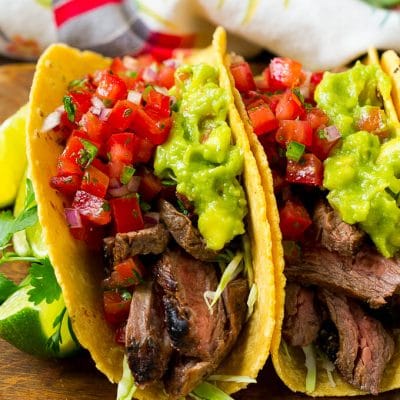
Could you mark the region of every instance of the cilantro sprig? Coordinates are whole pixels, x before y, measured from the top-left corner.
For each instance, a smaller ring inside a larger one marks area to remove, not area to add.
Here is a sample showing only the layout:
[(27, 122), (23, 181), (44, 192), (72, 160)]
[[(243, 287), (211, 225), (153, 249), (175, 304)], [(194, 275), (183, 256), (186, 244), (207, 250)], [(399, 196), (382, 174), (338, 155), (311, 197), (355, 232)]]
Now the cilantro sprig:
[(52, 325), (55, 330), (53, 334), (48, 338), (46, 345), (51, 351), (55, 353), (59, 353), (60, 349), (60, 344), (62, 344), (62, 336), (61, 332), (63, 320), (66, 313), (66, 307), (64, 307), (54, 320)]

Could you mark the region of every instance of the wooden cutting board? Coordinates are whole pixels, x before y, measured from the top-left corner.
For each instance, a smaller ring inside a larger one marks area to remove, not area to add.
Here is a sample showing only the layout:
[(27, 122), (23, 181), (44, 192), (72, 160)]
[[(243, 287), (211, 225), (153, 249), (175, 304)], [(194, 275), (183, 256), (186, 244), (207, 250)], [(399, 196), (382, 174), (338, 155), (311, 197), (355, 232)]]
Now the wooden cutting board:
[[(87, 352), (83, 351), (78, 355), (68, 359), (56, 360), (47, 360), (39, 359), (21, 352), (0, 338), (0, 400), (114, 400), (116, 396), (116, 386), (111, 384), (102, 374), (97, 371)], [(29, 90), (35, 66), (27, 64), (0, 65), (0, 123), (28, 100)], [(250, 385), (248, 389), (242, 391), (233, 396), (237, 400), (281, 400), (312, 399), (306, 396), (292, 393), (284, 386), (274, 372), (269, 360), (267, 364), (257, 379), (259, 383)], [(16, 263), (1, 266), (1, 271), (17, 282), (26, 274), (27, 266), (20, 263)], [(400, 398), (400, 390), (378, 396), (367, 396), (352, 398), (362, 400), (395, 400)]]

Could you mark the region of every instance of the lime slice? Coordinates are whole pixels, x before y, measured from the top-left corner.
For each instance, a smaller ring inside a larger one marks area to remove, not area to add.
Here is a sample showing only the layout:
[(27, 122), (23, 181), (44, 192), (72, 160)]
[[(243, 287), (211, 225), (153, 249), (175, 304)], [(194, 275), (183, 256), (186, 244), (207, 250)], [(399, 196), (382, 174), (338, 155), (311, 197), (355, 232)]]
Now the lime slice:
[(25, 134), (26, 120), (28, 108), (26, 104), (18, 112), (7, 119), (0, 127), (0, 208), (8, 206), (14, 202), (20, 182), (26, 167), (26, 157)]
[(0, 336), (14, 346), (23, 351), (36, 356), (45, 357), (64, 357), (70, 355), (79, 348), (70, 330), (67, 313), (64, 314), (61, 326), (61, 336), (62, 340), (59, 352), (56, 352), (48, 346), (48, 340), (54, 334), (56, 330), (53, 326), (53, 322), (65, 307), (63, 297), (49, 304), (44, 301), (38, 305), (35, 305), (29, 301), (28, 291), (33, 287), (28, 284), (18, 290), (5, 301), (0, 307)]

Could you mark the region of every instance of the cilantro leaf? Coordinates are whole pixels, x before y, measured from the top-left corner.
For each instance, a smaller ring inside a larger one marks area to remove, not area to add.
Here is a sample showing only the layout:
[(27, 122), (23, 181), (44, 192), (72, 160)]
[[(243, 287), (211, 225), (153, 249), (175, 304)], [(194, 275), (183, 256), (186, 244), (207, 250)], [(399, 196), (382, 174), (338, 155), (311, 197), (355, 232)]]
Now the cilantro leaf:
[(76, 108), (71, 96), (67, 96), (66, 94), (63, 99), (64, 108), (67, 114), (68, 119), (70, 122), (74, 122), (75, 120), (75, 116)]
[(28, 291), (29, 301), (30, 301), (37, 305), (44, 301), (49, 304), (56, 300), (60, 297), (61, 293), (61, 289), (58, 283), (55, 275), (54, 270), (48, 258), (44, 258), (38, 262), (33, 262), (29, 270), (29, 273), (31, 277), (31, 285), (34, 287)]
[(0, 304), (1, 304), (12, 294), (18, 289), (18, 287), (13, 281), (8, 278), (3, 274), (0, 273)]

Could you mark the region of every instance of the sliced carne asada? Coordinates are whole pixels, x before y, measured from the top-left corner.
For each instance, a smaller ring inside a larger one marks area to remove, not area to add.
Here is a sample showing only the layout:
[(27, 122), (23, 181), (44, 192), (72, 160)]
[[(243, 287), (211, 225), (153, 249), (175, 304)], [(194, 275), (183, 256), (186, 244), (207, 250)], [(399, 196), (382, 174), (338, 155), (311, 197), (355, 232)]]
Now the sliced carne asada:
[(160, 215), (161, 219), (165, 224), (177, 243), (187, 252), (197, 259), (204, 261), (215, 261), (217, 257), (218, 253), (208, 248), (203, 238), (197, 228), (194, 227), (191, 221), (187, 216), (175, 209), (173, 205), (164, 199), (160, 199)]
[(313, 289), (303, 287), (295, 283), (287, 283), (285, 291), (285, 317), (283, 325), (282, 334), (285, 340), (292, 346), (306, 346), (312, 343), (317, 338), (321, 325), (321, 318), (315, 306), (314, 296), (315, 294)]
[(313, 214), (313, 221), (317, 236), (317, 240), (319, 240), (322, 246), (331, 251), (337, 251), (341, 254), (349, 256), (355, 254), (360, 248), (365, 238), (365, 233), (355, 225), (348, 224), (342, 220), (337, 212), (329, 205), (327, 201), (321, 199), (315, 206)]
[(169, 240), (169, 233), (163, 224), (159, 223), (151, 227), (136, 231), (124, 233), (117, 233), (115, 237), (108, 237), (103, 239), (105, 254), (106, 257), (110, 258), (110, 254), (112, 254), (113, 264), (117, 264), (130, 257), (140, 254), (160, 254), (165, 251)]
[(162, 378), (167, 369), (173, 350), (164, 322), (164, 314), (161, 300), (161, 296), (157, 291), (156, 283), (152, 282), (145, 282), (138, 286), (133, 293), (129, 317), (127, 322), (125, 338), (128, 363), (137, 384), (143, 387)]
[(380, 382), (382, 378), (385, 367), (390, 360), (394, 352), (394, 341), (390, 334), (387, 332), (379, 321), (367, 315), (358, 304), (344, 296), (333, 293), (323, 288), (320, 292), (320, 297), (326, 304), (331, 318), (337, 328), (339, 336), (339, 349), (335, 363), (336, 366), (346, 381), (362, 390), (370, 392), (378, 395)]
[(212, 359), (219, 341), (223, 340), (226, 317), (222, 301), (218, 301), (211, 314), (203, 297), (206, 291), (215, 291), (219, 282), (213, 264), (197, 260), (180, 249), (167, 250), (156, 264), (154, 268), (154, 274), (158, 283), (164, 291), (163, 301), (166, 317), (167, 329), (175, 348), (182, 354), (186, 356), (208, 360)]
[(400, 285), (400, 267), (399, 262), (396, 258), (388, 259), (386, 258), (373, 249), (366, 246), (353, 257), (340, 255), (339, 253), (329, 251), (322, 247), (304, 248), (303, 251), (301, 261), (294, 264), (287, 264), (285, 267), (285, 274), (287, 278), (307, 284), (312, 284), (343, 293), (348, 296), (362, 300), (368, 303), (372, 308), (378, 308), (386, 303), (386, 299), (393, 295)]

